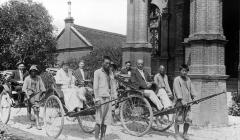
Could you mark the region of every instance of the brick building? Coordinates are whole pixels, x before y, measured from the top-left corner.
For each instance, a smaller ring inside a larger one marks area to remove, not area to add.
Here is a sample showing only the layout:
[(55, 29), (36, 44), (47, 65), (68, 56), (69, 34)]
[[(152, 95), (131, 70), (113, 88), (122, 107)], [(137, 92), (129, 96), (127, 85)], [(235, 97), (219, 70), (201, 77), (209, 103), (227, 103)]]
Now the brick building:
[[(178, 74), (178, 69), (181, 64), (186, 63), (190, 64), (190, 75), (198, 93), (198, 98), (216, 93), (227, 88), (230, 91), (237, 91), (238, 89), (239, 49), (239, 0), (168, 0), (167, 7), (160, 11), (163, 4), (160, 0), (128, 0), (127, 25), (127, 39), (126, 43), (123, 47), (123, 62), (130, 60), (134, 62), (139, 58), (144, 59), (146, 67), (153, 74), (157, 72), (157, 67), (161, 64), (165, 65), (171, 80)], [(193, 107), (194, 124), (201, 125), (225, 125), (228, 123), (226, 99), (226, 95), (222, 95), (201, 104)]]
[(96, 47), (110, 47), (108, 46), (117, 47), (122, 47), (123, 45), (126, 41), (126, 36), (120, 34), (108, 32), (90, 28), (85, 27), (74, 24), (74, 20), (71, 16), (71, 3), (70, 1), (68, 2), (69, 8), (69, 14), (67, 18), (65, 20), (65, 27), (60, 33), (57, 38), (57, 51), (58, 55), (57, 60), (59, 62), (70, 59), (75, 58), (77, 59), (88, 54)]

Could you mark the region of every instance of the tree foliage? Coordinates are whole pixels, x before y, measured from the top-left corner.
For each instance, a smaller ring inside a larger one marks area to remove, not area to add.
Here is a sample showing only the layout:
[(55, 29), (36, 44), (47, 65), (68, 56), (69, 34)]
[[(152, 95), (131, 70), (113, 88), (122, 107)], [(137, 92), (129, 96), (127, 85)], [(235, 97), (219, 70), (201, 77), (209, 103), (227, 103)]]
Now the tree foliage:
[(237, 92), (233, 92), (232, 95), (232, 102), (233, 102), (231, 107), (229, 107), (229, 115), (236, 116), (240, 116), (240, 96)]
[(53, 30), (52, 19), (47, 10), (42, 6), (44, 5), (34, 2), (30, 1), (30, 0), (22, 2), (14, 0), (10, 0), (10, 1), (3, 4), (0, 8), (0, 60), (1, 62), (0, 69), (13, 69), (18, 61), (24, 61), (28, 64), (36, 64), (41, 67), (45, 67), (49, 64), (53, 64), (55, 60), (55, 56), (54, 54), (56, 50), (56, 40), (53, 34)]
[(78, 67), (78, 63), (80, 60), (84, 60), (85, 62), (85, 69), (89, 72), (91, 77), (93, 77), (93, 75), (94, 71), (101, 67), (102, 63), (102, 60), (103, 56), (109, 56), (112, 60), (117, 66), (119, 68), (121, 67), (122, 59), (122, 53), (121, 48), (116, 48), (109, 46), (104, 47), (94, 48), (93, 51), (89, 52), (91, 53), (87, 55), (82, 57), (83, 58), (76, 59), (72, 58), (72, 59), (67, 60), (67, 63), (69, 63), (71, 68), (74, 69), (76, 69)]

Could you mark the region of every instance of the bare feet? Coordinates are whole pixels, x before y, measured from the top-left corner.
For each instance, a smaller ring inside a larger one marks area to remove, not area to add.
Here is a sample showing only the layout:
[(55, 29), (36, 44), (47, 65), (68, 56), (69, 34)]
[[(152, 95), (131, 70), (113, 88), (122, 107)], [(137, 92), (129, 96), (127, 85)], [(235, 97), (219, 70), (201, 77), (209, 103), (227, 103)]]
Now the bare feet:
[(33, 124), (28, 124), (26, 128), (29, 129), (31, 129), (33, 126)]

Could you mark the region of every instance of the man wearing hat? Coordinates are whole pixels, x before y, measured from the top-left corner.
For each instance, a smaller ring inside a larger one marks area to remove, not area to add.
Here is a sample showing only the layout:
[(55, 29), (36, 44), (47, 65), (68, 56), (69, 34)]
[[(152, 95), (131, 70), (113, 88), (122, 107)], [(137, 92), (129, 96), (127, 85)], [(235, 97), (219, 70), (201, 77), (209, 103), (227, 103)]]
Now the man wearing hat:
[(24, 79), (28, 76), (29, 73), (26, 71), (24, 62), (18, 62), (17, 65), (18, 69), (13, 72), (13, 79), (19, 83), (23, 83)]
[[(37, 65), (32, 65), (29, 71), (30, 75), (25, 78), (24, 83), (22, 89), (26, 94), (27, 98), (29, 102), (29, 106), (33, 108), (35, 118), (36, 122), (36, 128), (39, 130), (41, 130), (41, 128), (39, 124), (39, 115), (40, 107), (39, 103), (40, 97), (41, 94), (46, 91), (45, 87), (42, 80), (40, 76), (36, 75), (38, 74), (38, 70), (36, 66)], [(29, 129), (32, 128), (33, 124), (31, 123), (30, 124), (27, 128)], [(30, 123), (31, 122), (31, 118), (28, 119), (30, 119)]]

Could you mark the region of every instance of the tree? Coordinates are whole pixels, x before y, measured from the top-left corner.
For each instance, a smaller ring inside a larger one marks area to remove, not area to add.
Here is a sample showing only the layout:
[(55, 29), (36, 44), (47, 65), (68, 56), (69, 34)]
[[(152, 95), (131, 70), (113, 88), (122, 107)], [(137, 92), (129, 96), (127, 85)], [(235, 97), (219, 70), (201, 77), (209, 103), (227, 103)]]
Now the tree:
[(13, 69), (18, 61), (24, 61), (28, 64), (36, 64), (40, 66), (40, 68), (45, 68), (49, 64), (53, 64), (55, 60), (56, 54), (55, 56), (56, 46), (56, 39), (52, 32), (54, 28), (52, 24), (52, 19), (48, 12), (43, 5), (35, 2), (30, 1), (30, 0), (22, 2), (15, 0), (11, 0), (3, 4), (0, 8), (0, 60), (1, 64), (0, 65), (0, 69)]
[[(92, 78), (95, 70), (101, 67), (102, 61), (103, 56), (109, 56), (112, 60), (117, 66), (119, 68), (121, 67), (122, 59), (122, 55), (121, 48), (116, 48), (108, 46), (104, 47), (98, 48), (96, 48), (89, 54), (79, 59), (81, 59), (85, 61), (85, 66), (88, 71), (88, 73), (89, 71)], [(75, 60), (74, 62), (76, 62)]]

